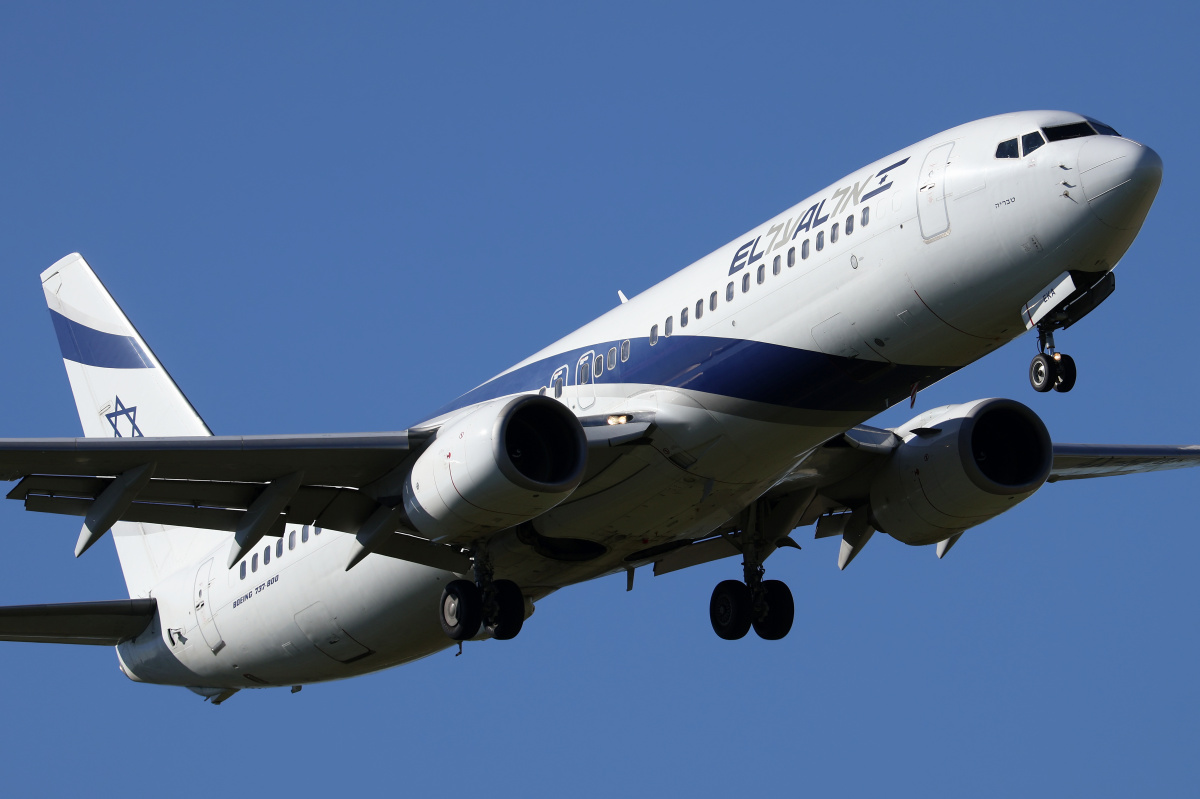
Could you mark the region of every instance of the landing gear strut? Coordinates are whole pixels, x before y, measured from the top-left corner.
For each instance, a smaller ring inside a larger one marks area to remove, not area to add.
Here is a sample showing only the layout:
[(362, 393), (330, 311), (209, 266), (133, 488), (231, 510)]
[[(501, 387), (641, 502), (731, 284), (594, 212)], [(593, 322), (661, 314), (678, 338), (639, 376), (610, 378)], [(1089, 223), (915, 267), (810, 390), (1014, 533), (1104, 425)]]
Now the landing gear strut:
[(794, 602), (790, 590), (785, 583), (777, 580), (763, 580), (765, 570), (762, 564), (766, 545), (758, 525), (756, 509), (753, 505), (749, 512), (749, 523), (742, 537), (743, 566), (744, 576), (743, 581), (727, 580), (717, 584), (710, 601), (710, 620), (717, 635), (726, 640), (736, 640), (745, 636), (752, 627), (759, 636), (767, 641), (783, 639), (791, 629), (794, 618)]
[(461, 580), (451, 581), (442, 592), (439, 617), (443, 631), (451, 640), (462, 641), (474, 638), (482, 625), (489, 629), (493, 638), (504, 640), (514, 638), (521, 630), (525, 616), (525, 599), (519, 587), (510, 580), (495, 580), (489, 555), (483, 546), (475, 550), (474, 561), (475, 581)]
[(1053, 329), (1047, 326), (1038, 326), (1038, 340), (1039, 354), (1034, 357), (1029, 367), (1029, 377), (1032, 387), (1039, 392), (1047, 392), (1052, 389), (1062, 393), (1070, 391), (1075, 385), (1077, 373), (1074, 360), (1070, 356), (1055, 350)]

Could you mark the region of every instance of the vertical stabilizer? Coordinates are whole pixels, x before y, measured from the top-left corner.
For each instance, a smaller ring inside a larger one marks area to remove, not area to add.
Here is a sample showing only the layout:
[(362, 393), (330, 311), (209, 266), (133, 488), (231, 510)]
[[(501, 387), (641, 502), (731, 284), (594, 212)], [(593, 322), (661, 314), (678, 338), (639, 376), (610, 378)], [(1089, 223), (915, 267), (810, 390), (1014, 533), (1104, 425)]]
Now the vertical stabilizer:
[[(210, 430), (82, 257), (72, 253), (41, 273), (42, 283), (85, 437), (107, 437), (211, 436)], [(130, 597), (144, 597), (164, 578), (183, 567), (198, 563), (203, 556), (227, 540), (229, 533), (117, 521), (112, 531)]]

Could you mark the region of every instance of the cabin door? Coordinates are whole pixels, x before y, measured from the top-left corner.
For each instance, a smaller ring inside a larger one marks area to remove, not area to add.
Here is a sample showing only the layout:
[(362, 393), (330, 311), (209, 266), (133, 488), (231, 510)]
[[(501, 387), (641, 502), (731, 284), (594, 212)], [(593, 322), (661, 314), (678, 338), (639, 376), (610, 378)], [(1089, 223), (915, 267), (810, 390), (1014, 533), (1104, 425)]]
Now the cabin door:
[(922, 237), (929, 242), (949, 234), (950, 230), (946, 200), (946, 174), (950, 155), (954, 145), (952, 141), (933, 149), (926, 157), (918, 177), (917, 192), (917, 208)]
[(202, 564), (197, 571), (194, 586), (194, 607), (197, 621), (202, 637), (215, 655), (225, 644), (215, 623), (214, 610), (211, 594), (211, 574), (213, 559), (209, 559)]
[(585, 410), (592, 407), (596, 399), (596, 393), (593, 375), (593, 362), (595, 355), (594, 351), (589, 351), (579, 358), (576, 365), (576, 387), (578, 408)]

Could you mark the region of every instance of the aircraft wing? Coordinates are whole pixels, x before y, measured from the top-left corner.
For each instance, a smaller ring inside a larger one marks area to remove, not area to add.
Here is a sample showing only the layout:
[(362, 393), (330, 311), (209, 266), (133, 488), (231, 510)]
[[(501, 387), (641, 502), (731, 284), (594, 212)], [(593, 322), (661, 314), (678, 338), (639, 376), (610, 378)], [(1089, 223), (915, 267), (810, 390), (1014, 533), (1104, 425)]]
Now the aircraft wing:
[[(85, 517), (85, 530), (75, 551), (78, 556), (117, 521), (235, 532), (241, 542), (282, 535), (285, 524), (309, 524), (357, 535), (384, 509), (400, 507), (402, 486), (414, 460), (435, 436), (433, 428), (398, 432), (333, 435), (0, 439), (0, 480), (20, 480), (7, 498), (23, 501), (27, 510)], [(380, 540), (371, 535), (371, 552), (458, 572), (470, 564), (456, 547), (438, 544), (415, 535), (401, 520), (390, 516), (386, 522), (396, 534)], [(615, 427), (589, 417), (583, 420), (587, 444), (597, 464), (609, 462), (626, 445), (640, 443), (653, 427), (651, 418)]]
[(0, 439), (0, 479), (21, 481), (7, 497), (24, 501), (28, 510), (87, 517), (107, 490), (118, 484), (122, 476), (153, 463), (151, 479), (128, 497), (129, 503), (113, 520), (236, 531), (246, 512), (273, 481), (299, 474), (298, 484), (279, 523), (311, 524), (354, 533), (384, 498), (378, 491), (389, 492), (387, 476), (404, 471), (432, 434), (394, 433), (296, 436), (227, 436), (167, 438), (103, 438)]
[(1200, 465), (1200, 446), (1145, 446), (1078, 444), (1055, 444), (1052, 469), (1049, 482), (1186, 468)]
[(122, 642), (136, 637), (148, 627), (156, 611), (156, 599), (149, 598), (91, 602), (14, 606), (0, 607), (0, 641), (82, 644), (114, 646)]
[[(901, 441), (892, 431), (861, 425), (829, 440), (806, 455), (799, 465), (768, 492), (766, 499), (777, 500), (809, 491), (815, 491), (815, 497), (798, 521), (801, 526), (812, 524), (823, 514), (846, 510), (861, 502), (869, 492), (869, 479), (875, 468)], [(1054, 443), (1053, 460), (1048, 482), (1083, 479), (1186, 468), (1200, 466), (1200, 445), (1173, 446)]]

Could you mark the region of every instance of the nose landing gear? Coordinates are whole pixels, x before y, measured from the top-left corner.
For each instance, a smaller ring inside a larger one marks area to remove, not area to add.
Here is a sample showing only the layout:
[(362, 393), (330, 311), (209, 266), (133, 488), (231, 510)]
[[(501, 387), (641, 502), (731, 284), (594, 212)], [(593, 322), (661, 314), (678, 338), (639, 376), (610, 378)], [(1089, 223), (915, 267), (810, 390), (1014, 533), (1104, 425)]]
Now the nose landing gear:
[(1038, 331), (1039, 354), (1032, 359), (1029, 369), (1029, 381), (1036, 392), (1047, 392), (1053, 390), (1062, 393), (1070, 391), (1075, 385), (1077, 374), (1075, 362), (1071, 356), (1055, 351), (1053, 332), (1052, 328), (1039, 326)]

